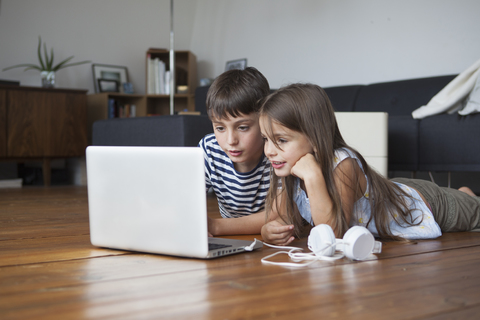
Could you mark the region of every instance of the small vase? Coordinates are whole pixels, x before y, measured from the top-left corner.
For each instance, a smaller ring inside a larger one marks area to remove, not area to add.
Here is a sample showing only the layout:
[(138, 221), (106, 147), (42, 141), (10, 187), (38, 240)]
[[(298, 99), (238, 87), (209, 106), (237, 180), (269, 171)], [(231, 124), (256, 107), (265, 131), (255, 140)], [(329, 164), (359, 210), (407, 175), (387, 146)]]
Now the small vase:
[(41, 75), (42, 87), (45, 88), (53, 88), (55, 85), (55, 72), (53, 71), (41, 71)]

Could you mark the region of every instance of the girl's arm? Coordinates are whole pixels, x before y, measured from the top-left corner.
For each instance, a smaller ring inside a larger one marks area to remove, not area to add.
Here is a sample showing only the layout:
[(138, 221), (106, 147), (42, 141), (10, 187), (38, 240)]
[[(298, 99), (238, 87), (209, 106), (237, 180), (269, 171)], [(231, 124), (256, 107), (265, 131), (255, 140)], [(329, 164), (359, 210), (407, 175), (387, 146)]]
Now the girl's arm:
[(349, 224), (353, 214), (354, 203), (363, 196), (366, 190), (366, 178), (356, 160), (352, 158), (347, 158), (338, 164), (334, 172), (334, 178), (336, 187), (340, 195), (342, 209), (346, 219), (346, 223)]
[[(272, 209), (269, 215), (267, 223), (262, 227), (261, 232), (262, 238), (265, 242), (276, 245), (283, 246), (287, 245), (294, 240), (294, 226), (290, 224), (286, 225), (284, 221), (281, 217), (281, 215), (287, 214), (283, 211), (286, 206), (281, 193), (279, 193), (273, 203)], [(280, 210), (281, 212), (276, 211)]]
[(305, 186), (305, 190), (309, 199), (312, 217), (315, 225), (324, 224), (328, 224), (330, 219), (333, 202), (329, 195), (323, 173), (319, 165), (316, 161), (313, 155), (309, 153), (298, 160), (290, 172), (302, 180)]
[[(327, 224), (334, 228), (332, 224), (332, 217), (333, 201), (329, 196), (322, 170), (312, 154), (307, 154), (298, 161), (292, 169), (292, 174), (303, 180), (310, 204), (312, 218), (315, 225), (323, 224)], [(338, 164), (334, 172), (334, 179), (336, 187), (340, 195), (341, 200), (341, 204), (347, 223), (349, 223), (353, 209), (353, 205), (357, 199), (356, 195), (356, 191), (358, 187), (355, 183), (358, 179), (358, 173), (356, 161), (352, 159), (347, 159)], [(335, 235), (342, 238), (341, 230), (334, 229)], [(364, 175), (360, 176), (365, 180)]]

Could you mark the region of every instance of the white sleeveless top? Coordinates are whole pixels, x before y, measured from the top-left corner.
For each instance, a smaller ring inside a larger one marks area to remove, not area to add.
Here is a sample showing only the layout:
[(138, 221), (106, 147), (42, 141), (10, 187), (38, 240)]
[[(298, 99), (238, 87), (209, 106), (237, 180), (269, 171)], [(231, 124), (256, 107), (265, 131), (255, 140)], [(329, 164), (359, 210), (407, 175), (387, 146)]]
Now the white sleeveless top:
[[(423, 216), (423, 221), (419, 224), (414, 226), (398, 224), (392, 217), (390, 220), (390, 229), (393, 235), (401, 237), (405, 239), (431, 239), (439, 237), (442, 233), (431, 212), (416, 190), (402, 184), (394, 182), (403, 190), (413, 198), (406, 198), (407, 206), (412, 209), (412, 218), (413, 222), (419, 222)], [(358, 225), (366, 227), (371, 231), (374, 236), (378, 236), (378, 232), (376, 228), (374, 219), (367, 225), (371, 215), (371, 209), (368, 197), (369, 182), (366, 176), (367, 182), (367, 190), (363, 197), (355, 202), (352, 217), (350, 223), (350, 227)], [(295, 183), (294, 200), (297, 205), (300, 213), (304, 219), (314, 225), (311, 215), (310, 204), (305, 192), (300, 188), (300, 179), (297, 178)], [(342, 148), (335, 151), (334, 170), (339, 163), (348, 158), (354, 158), (364, 173), (361, 161), (348, 149)]]

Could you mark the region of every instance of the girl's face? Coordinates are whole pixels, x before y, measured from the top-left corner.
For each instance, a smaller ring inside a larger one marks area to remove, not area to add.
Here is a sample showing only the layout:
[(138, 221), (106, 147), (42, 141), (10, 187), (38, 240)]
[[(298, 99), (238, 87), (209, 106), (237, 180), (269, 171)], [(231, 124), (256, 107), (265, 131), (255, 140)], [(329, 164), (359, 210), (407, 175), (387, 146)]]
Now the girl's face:
[(274, 141), (271, 141), (267, 134), (267, 120), (265, 116), (261, 116), (259, 120), (261, 132), (265, 142), (264, 148), (264, 152), (270, 161), (275, 171), (275, 174), (280, 177), (285, 177), (291, 175), (291, 170), (298, 160), (305, 155), (314, 151), (312, 145), (304, 134), (289, 129), (273, 121), (271, 122), (273, 138), (279, 147), (275, 145)]

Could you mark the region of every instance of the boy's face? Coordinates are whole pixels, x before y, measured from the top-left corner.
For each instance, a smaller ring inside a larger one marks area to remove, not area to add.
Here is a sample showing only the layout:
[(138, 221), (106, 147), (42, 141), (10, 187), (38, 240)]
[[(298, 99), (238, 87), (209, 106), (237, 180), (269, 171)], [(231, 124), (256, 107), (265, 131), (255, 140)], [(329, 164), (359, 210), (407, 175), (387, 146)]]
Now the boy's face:
[(212, 122), (216, 139), (220, 146), (232, 161), (236, 170), (240, 172), (248, 172), (254, 169), (258, 163), (263, 153), (263, 140), (261, 136), (258, 120), (258, 116), (254, 113), (247, 115), (242, 114), (237, 117), (230, 116), (221, 119), (212, 117)]

